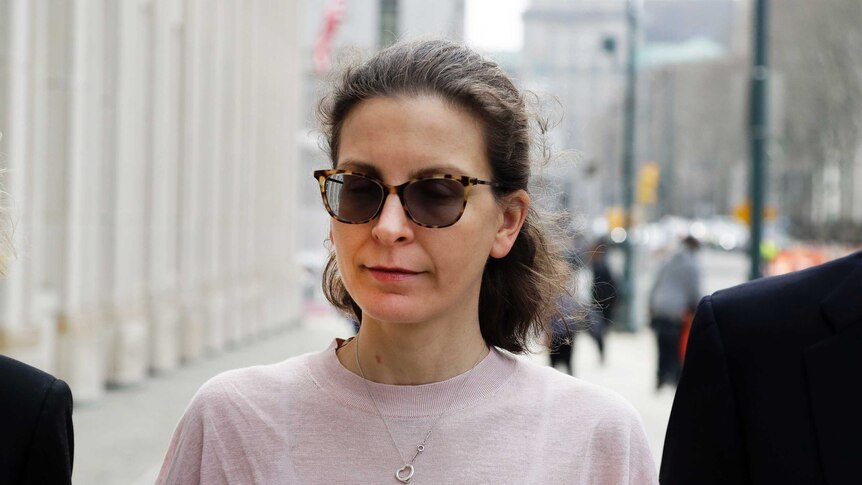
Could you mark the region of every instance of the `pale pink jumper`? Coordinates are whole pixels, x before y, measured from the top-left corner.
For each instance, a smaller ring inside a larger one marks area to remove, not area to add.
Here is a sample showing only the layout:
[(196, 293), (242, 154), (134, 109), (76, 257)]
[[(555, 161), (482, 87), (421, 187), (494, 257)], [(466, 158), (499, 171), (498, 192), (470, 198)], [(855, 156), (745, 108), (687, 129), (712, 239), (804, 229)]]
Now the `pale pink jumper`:
[[(427, 442), (427, 449), (416, 459), (413, 485), (432, 484), (657, 484), (655, 464), (638, 413), (617, 394), (546, 367), (519, 359), (495, 349), (471, 371), (442, 382), (416, 386), (402, 386), (368, 383), (381, 411), (385, 416), (403, 454), (409, 458), (433, 421), (452, 403)], [(197, 393), (174, 432), (157, 484), (399, 484), (393, 475), (402, 462), (370, 400), (361, 378), (344, 368), (337, 359), (335, 342), (325, 351), (292, 358), (280, 363), (229, 371), (210, 380)]]

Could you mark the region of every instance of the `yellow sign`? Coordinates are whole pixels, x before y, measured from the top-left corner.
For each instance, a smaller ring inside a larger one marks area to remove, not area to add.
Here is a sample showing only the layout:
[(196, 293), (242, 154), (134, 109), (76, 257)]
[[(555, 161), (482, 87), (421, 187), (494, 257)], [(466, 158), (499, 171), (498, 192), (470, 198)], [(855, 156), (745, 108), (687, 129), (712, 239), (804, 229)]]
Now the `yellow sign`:
[(641, 168), (638, 178), (636, 198), (639, 204), (654, 204), (657, 199), (658, 188), (660, 180), (660, 166), (655, 162), (646, 162)]
[[(751, 203), (747, 200), (735, 206), (733, 213), (734, 216), (741, 221), (750, 226), (751, 224)], [(768, 221), (773, 221), (777, 216), (777, 209), (773, 206), (768, 206), (764, 208), (762, 216), (763, 220)]]
[(606, 216), (608, 224), (608, 228), (611, 229), (619, 227), (624, 227), (625, 223), (625, 214), (624, 210), (620, 207), (609, 207), (606, 211)]

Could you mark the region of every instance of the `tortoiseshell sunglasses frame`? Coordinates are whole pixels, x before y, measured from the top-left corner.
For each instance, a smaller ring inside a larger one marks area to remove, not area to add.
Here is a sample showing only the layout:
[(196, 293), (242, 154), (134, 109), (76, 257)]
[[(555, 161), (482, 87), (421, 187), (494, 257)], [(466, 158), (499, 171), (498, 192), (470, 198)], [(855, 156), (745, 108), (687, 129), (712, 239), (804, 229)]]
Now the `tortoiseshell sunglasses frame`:
[[(314, 177), (319, 182), (322, 200), (327, 211), (332, 217), (340, 222), (348, 224), (366, 224), (379, 216), (385, 203), (386, 198), (392, 194), (396, 194), (408, 219), (419, 226), (429, 228), (443, 228), (451, 226), (458, 222), (464, 213), (471, 186), (486, 185), (496, 188), (509, 188), (501, 184), (472, 177), (447, 174), (433, 175), (409, 180), (402, 184), (395, 186), (387, 184), (375, 177), (359, 172), (337, 169), (330, 169), (326, 170), (317, 170), (313, 172)], [(417, 182), (432, 179), (448, 179), (461, 183), (464, 188), (464, 197), (459, 214), (451, 223), (440, 225), (431, 225), (420, 222), (415, 219), (408, 209), (404, 199), (404, 191), (407, 186)], [(343, 219), (336, 214), (329, 205), (326, 195), (326, 179), (331, 176), (339, 174), (352, 175), (365, 178), (378, 184), (384, 189), (384, 194), (380, 204), (371, 217), (362, 221), (351, 221)]]

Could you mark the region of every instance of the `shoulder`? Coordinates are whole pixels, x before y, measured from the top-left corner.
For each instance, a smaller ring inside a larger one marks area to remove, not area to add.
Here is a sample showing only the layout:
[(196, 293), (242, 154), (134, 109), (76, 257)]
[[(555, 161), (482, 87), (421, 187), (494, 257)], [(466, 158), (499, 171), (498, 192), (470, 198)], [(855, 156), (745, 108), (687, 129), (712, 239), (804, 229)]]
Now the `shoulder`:
[(697, 311), (689, 340), (690, 346), (700, 347), (699, 342), (723, 354), (734, 368), (746, 372), (759, 368), (764, 372), (780, 372), (790, 362), (795, 362), (805, 348), (833, 335), (835, 321), (829, 322), (829, 310), (845, 316), (859, 311), (858, 288), (862, 287), (862, 251), (800, 272), (760, 279), (719, 291), (703, 299)]
[(562, 373), (550, 367), (519, 359), (515, 385), (522, 390), (521, 395), (530, 400), (533, 405), (558, 418), (563, 422), (570, 421), (575, 423), (602, 428), (615, 429), (642, 426), (639, 415), (632, 405), (617, 393), (611, 390)]
[(240, 403), (266, 403), (274, 400), (278, 397), (288, 397), (293, 394), (292, 390), (308, 382), (307, 363), (310, 354), (303, 354), (278, 363), (235, 369), (218, 374), (203, 384), (196, 394), (190, 407), (209, 412), (241, 409)]
[(0, 483), (11, 474), (25, 473), (35, 483), (70, 483), (73, 435), (72, 426), (72, 394), (67, 384), (51, 375), (28, 365), (0, 355), (0, 430)]
[(862, 251), (809, 269), (778, 276), (763, 278), (718, 291), (706, 299), (717, 322), (726, 323), (738, 319), (744, 319), (748, 325), (761, 322), (796, 320), (818, 318), (820, 304), (827, 295), (856, 271), (862, 270)]
[[(308, 356), (303, 355), (274, 364), (235, 369), (221, 373), (210, 379), (199, 388), (184, 413), (175, 431), (172, 446), (181, 446), (199, 451), (208, 439), (229, 440), (241, 440), (244, 434), (267, 429), (274, 421), (283, 418), (285, 409), (289, 409), (300, 396), (309, 394), (301, 389), (307, 380), (304, 362)], [(218, 429), (216, 434), (206, 433), (207, 429)]]
[[(631, 404), (616, 392), (562, 373), (551, 367), (520, 361), (514, 385), (519, 386), (517, 396), (511, 398), (520, 401), (522, 414), (528, 416), (532, 437), (535, 446), (545, 446), (550, 453), (562, 449), (567, 450), (568, 457), (576, 461), (572, 466), (590, 478), (586, 480), (592, 483), (656, 483), (655, 463), (640, 416)], [(510, 423), (517, 420), (516, 414), (507, 418)]]
[(3, 394), (5, 398), (0, 398), (0, 406), (5, 412), (17, 407), (23, 411), (29, 410), (33, 411), (41, 409), (41, 403), (50, 398), (65, 400), (71, 404), (71, 391), (66, 383), (49, 374), (29, 365), (7, 357), (0, 355), (0, 388), (4, 389)]
[(25, 387), (29, 388), (38, 386), (49, 387), (56, 379), (54, 376), (22, 362), (0, 355), (0, 382), (9, 384), (8, 388)]
[(763, 278), (741, 284), (715, 293), (713, 297), (714, 304), (735, 303), (747, 303), (753, 300), (774, 299), (793, 299), (804, 295), (804, 301), (812, 301), (812, 293), (822, 295), (856, 269), (862, 268), (862, 252), (858, 252), (852, 255), (841, 258), (804, 270), (778, 276)]

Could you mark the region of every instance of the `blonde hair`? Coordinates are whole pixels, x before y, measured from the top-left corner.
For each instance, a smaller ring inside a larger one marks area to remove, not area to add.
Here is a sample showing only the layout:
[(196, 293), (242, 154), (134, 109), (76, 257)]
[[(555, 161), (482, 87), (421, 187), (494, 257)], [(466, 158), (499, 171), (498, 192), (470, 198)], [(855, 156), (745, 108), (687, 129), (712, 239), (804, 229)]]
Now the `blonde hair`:
[[(6, 206), (7, 195), (3, 188), (3, 181), (4, 177), (7, 172), (4, 168), (0, 168), (0, 276), (5, 276), (7, 265), (7, 260), (12, 257), (13, 251), (10, 238), (12, 225)], [(0, 140), (1, 142), (4, 134), (0, 131)], [(3, 155), (0, 151), (0, 162), (3, 158)]]

